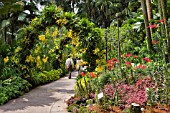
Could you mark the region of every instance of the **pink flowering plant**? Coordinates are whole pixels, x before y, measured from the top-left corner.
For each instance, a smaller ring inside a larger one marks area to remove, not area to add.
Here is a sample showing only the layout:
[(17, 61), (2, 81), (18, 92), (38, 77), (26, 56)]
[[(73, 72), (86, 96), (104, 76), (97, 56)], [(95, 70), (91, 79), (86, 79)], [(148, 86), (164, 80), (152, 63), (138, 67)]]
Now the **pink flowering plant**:
[(105, 85), (103, 91), (107, 99), (109, 100), (111, 99), (115, 105), (116, 102), (117, 104), (123, 106), (121, 105), (125, 106), (123, 107), (131, 105), (132, 103), (136, 103), (142, 106), (148, 105), (147, 104), (149, 101), (150, 103), (150, 96), (147, 90), (150, 89), (152, 89), (152, 92), (156, 92), (157, 87), (155, 83), (149, 78), (151, 77), (147, 77), (140, 79), (134, 84), (129, 84), (122, 82), (114, 83), (117, 85), (111, 84), (109, 84)]

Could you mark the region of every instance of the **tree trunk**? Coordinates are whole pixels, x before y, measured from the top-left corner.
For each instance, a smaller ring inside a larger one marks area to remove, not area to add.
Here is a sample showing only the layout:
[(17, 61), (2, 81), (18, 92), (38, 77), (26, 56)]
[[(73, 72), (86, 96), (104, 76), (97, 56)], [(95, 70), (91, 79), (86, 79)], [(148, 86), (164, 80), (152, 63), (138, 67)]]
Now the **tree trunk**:
[(161, 19), (164, 19), (164, 25), (163, 23), (164, 27), (163, 25), (164, 31), (163, 29), (164, 32), (163, 33), (166, 41), (165, 44), (166, 42), (166, 47), (165, 58), (168, 58), (164, 60), (166, 60), (166, 62), (170, 62), (170, 38), (168, 30), (167, 18), (168, 20), (167, 15), (167, 0), (159, 0), (160, 10), (161, 13), (160, 13), (162, 17)]
[(120, 68), (121, 66), (121, 53), (120, 55), (121, 51), (120, 40), (120, 34), (119, 25), (120, 23), (118, 18), (117, 28), (118, 26), (118, 58)]
[(147, 42), (148, 42), (147, 46), (150, 52), (152, 51), (152, 42), (150, 30), (148, 27), (149, 26), (148, 19), (147, 10), (146, 5), (146, 1), (145, 0), (141, 0), (141, 4), (144, 17), (145, 26), (147, 38)]
[[(148, 19), (150, 22), (153, 17), (152, 13), (152, 9), (151, 0), (146, 0), (147, 11), (148, 17)], [(151, 36), (153, 33), (153, 29), (150, 28)]]
[[(163, 15), (161, 5), (161, 1), (163, 0), (158, 0), (158, 10), (160, 15), (160, 19), (163, 19)], [(165, 37), (163, 31), (164, 31), (164, 27), (161, 23), (161, 36)]]
[[(160, 28), (161, 38), (160, 40), (164, 43), (165, 47), (166, 49), (167, 47), (167, 42), (165, 38), (165, 28), (164, 24), (160, 24)], [(158, 0), (158, 9), (160, 16), (159, 20), (160, 19), (163, 19), (164, 18), (163, 15), (161, 1), (163, 0)], [(167, 59), (167, 55), (165, 51), (163, 51), (163, 58), (165, 62), (169, 61)]]
[(4, 39), (5, 44), (7, 41), (7, 27), (5, 25), (4, 34), (5, 38)]

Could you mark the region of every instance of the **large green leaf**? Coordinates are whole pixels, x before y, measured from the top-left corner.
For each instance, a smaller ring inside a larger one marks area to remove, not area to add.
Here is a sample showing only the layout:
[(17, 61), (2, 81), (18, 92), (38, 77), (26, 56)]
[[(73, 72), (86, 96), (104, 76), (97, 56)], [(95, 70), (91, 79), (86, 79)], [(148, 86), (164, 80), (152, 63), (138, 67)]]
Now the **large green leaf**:
[(20, 15), (19, 13), (18, 20), (21, 21), (22, 21), (26, 18), (27, 14), (23, 13), (21, 13)]
[(6, 19), (8, 20), (3, 20), (2, 23), (2, 28), (3, 28), (10, 24), (10, 19)]
[(133, 29), (139, 29), (141, 26), (142, 22), (136, 22), (133, 27)]

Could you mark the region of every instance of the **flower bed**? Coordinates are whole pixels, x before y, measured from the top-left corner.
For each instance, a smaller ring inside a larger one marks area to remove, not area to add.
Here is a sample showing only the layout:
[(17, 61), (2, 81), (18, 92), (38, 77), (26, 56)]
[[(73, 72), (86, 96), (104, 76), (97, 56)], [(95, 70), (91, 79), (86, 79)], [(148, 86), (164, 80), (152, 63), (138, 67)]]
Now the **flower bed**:
[(169, 84), (169, 78), (166, 73), (162, 71), (158, 72), (154, 67), (154, 63), (149, 57), (140, 58), (131, 54), (122, 55), (124, 58), (121, 68), (119, 65), (119, 61), (114, 58), (108, 61), (108, 68), (103, 73), (93, 72), (81, 72), (79, 76), (77, 77), (76, 82), (75, 91), (75, 95), (67, 101), (68, 107), (68, 111), (77, 112), (91, 113), (92, 112), (97, 113), (101, 112), (102, 113), (117, 112), (128, 113), (126, 112), (135, 113), (149, 113), (154, 112), (159, 113), (170, 112), (170, 107), (169, 109), (170, 101), (169, 95), (170, 93), (168, 88)]

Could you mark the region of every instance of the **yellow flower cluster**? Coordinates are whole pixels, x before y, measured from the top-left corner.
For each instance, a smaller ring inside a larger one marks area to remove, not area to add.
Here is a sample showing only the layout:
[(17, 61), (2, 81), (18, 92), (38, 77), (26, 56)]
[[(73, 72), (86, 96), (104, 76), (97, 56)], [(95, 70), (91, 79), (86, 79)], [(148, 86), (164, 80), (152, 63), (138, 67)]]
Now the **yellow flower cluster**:
[(27, 69), (28, 71), (28, 67), (25, 65), (24, 64), (21, 68), (22, 70)]
[(95, 69), (95, 71), (100, 72), (101, 72), (105, 69), (104, 68), (103, 66), (97, 66)]
[(38, 45), (34, 52), (35, 53), (37, 54), (40, 50), (42, 48), (39, 46)]
[(17, 53), (21, 50), (23, 49), (19, 46), (15, 49), (15, 51), (13, 52)]
[(23, 41), (25, 44), (29, 44), (31, 42), (29, 38), (25, 37), (24, 37)]
[(50, 35), (49, 28), (46, 28), (46, 36), (49, 36)]
[(94, 52), (94, 54), (96, 54), (100, 51), (99, 48), (95, 48), (97, 49), (93, 50)]
[(42, 59), (44, 63), (46, 63), (48, 59), (48, 56)]
[(34, 61), (34, 57), (31, 56), (33, 55), (29, 55), (28, 57), (27, 55), (25, 62), (30, 63), (28, 62), (33, 62)]
[(80, 49), (81, 54), (82, 53), (86, 53), (87, 48), (83, 48), (85, 49)]
[(39, 40), (43, 41), (41, 42), (46, 42), (46, 40), (45, 35), (40, 35), (39, 38)]
[(65, 45), (68, 49), (69, 45), (68, 44)]
[(42, 63), (40, 57), (41, 56), (37, 56), (36, 61), (36, 67), (40, 69), (42, 69)]
[(59, 25), (63, 25), (67, 24), (68, 20), (65, 18), (63, 19), (61, 18), (57, 20), (57, 24)]
[(56, 37), (59, 33), (58, 28), (56, 28), (52, 35), (52, 37)]
[(4, 58), (4, 63), (7, 63), (9, 61), (9, 57), (7, 56), (8, 57)]
[(53, 39), (54, 41), (54, 42), (56, 49), (59, 49), (59, 45), (56, 39), (57, 38)]
[(73, 34), (73, 33), (72, 29), (70, 29), (67, 34), (68, 39), (69, 38), (72, 38)]
[(78, 38), (74, 38), (76, 37), (72, 38), (72, 43), (73, 45), (77, 45), (78, 43)]
[(58, 44), (55, 44), (57, 50), (58, 48), (59, 50), (59, 48)]
[(17, 64), (19, 63), (19, 58), (17, 58), (14, 56), (13, 55), (12, 60), (13, 62)]
[(83, 60), (83, 64), (86, 65), (89, 63), (85, 61), (84, 62)]
[(50, 53), (54, 53), (56, 51), (54, 49), (50, 49), (48, 52), (50, 55)]

